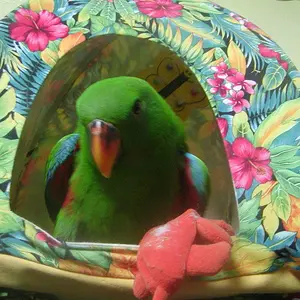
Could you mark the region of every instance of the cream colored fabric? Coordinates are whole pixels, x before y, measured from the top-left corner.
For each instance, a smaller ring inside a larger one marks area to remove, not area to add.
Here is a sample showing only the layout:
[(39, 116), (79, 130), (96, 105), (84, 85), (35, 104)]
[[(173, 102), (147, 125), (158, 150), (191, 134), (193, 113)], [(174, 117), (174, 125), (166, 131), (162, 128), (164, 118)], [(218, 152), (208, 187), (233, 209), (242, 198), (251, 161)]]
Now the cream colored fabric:
[[(31, 291), (41, 292), (54, 294), (62, 300), (77, 300), (89, 299), (114, 300), (120, 299), (124, 300), (135, 299), (132, 294), (132, 290), (133, 280), (102, 278), (85, 275), (77, 274), (52, 268), (35, 263), (5, 255), (0, 255), (0, 286)], [(205, 282), (192, 279), (184, 283), (181, 289), (175, 295), (172, 299), (204, 299), (228, 296), (240, 294), (254, 293), (290, 293), (299, 292), (300, 286), (300, 273), (294, 273), (287, 269), (281, 269), (281, 270), (270, 274), (246, 276), (211, 282)]]

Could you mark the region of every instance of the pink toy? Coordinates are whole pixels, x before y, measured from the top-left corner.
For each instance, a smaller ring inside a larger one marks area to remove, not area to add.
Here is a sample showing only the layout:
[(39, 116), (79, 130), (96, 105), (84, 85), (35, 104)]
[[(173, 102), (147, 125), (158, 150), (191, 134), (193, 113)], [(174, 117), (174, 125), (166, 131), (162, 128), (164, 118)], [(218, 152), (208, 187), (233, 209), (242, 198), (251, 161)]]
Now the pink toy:
[(137, 298), (141, 299), (153, 294), (153, 300), (165, 300), (179, 288), (179, 286), (186, 276), (209, 276), (214, 275), (220, 271), (230, 256), (232, 244), (231, 237), (234, 233), (232, 227), (223, 221), (215, 220), (210, 220), (203, 218), (193, 209), (189, 209), (183, 214), (164, 225), (156, 227), (148, 231), (140, 243), (140, 248), (137, 257), (137, 264), (138, 270), (134, 284), (134, 294)]

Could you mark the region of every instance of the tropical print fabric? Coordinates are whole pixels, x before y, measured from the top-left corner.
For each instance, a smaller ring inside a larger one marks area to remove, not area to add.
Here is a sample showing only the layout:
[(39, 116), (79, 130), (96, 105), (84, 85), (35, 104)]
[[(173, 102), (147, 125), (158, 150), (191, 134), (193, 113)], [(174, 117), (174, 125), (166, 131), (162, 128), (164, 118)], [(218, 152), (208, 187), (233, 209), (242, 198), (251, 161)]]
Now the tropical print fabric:
[(240, 231), (234, 242), (231, 259), (222, 272), (216, 276), (200, 280), (210, 280), (275, 271), (284, 266), (300, 270), (300, 220), (298, 216), (300, 211), (300, 99), (300, 74), (283, 50), (264, 32), (248, 20), (211, 2), (199, 0), (172, 1), (168, 0), (30, 0), (0, 21), (0, 186), (2, 191), (0, 196), (0, 252), (61, 269), (87, 274), (125, 278), (134, 278), (137, 247), (125, 249), (116, 246), (68, 244), (58, 241), (36, 226), (11, 212), (9, 208), (9, 187), (15, 154), (23, 126), (35, 98), (44, 80), (59, 59), (76, 46), (96, 36), (110, 34), (128, 35), (157, 42), (178, 54), (194, 73), (205, 91), (215, 114), (224, 143), (239, 207)]

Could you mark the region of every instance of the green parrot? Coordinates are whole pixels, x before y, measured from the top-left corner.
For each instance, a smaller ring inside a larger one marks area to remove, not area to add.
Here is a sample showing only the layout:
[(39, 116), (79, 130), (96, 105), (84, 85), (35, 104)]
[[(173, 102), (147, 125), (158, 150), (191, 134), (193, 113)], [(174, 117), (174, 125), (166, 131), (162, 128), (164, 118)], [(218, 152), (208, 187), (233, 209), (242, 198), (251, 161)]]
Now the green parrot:
[(146, 232), (152, 227), (165, 223), (191, 207), (203, 212), (209, 191), (209, 177), (207, 168), (201, 160), (188, 152), (183, 124), (166, 102), (146, 81), (133, 77), (116, 77), (94, 83), (84, 91), (76, 102), (77, 126), (75, 133), (63, 137), (52, 149), (46, 165), (46, 183), (45, 196), (48, 212), (55, 224), (54, 236), (67, 241), (115, 243), (138, 243)]

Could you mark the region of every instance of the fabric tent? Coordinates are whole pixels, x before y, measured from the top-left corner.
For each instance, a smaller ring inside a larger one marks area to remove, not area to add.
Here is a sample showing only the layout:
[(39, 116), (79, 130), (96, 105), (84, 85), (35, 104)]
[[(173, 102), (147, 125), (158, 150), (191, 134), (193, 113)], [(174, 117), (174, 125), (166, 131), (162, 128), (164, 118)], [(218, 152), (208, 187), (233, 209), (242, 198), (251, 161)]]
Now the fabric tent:
[[(51, 146), (62, 136), (74, 129), (74, 102), (83, 90), (93, 82), (104, 78), (122, 75), (135, 76), (145, 79), (158, 90), (164, 92), (166, 100), (186, 124), (190, 149), (207, 163), (212, 175), (212, 194), (206, 216), (223, 218), (240, 230), (234, 241), (231, 260), (217, 276), (206, 278), (197, 278), (187, 281), (177, 295), (178, 299), (191, 299), (197, 297), (216, 297), (249, 293), (290, 293), (299, 291), (300, 224), (298, 214), (300, 210), (300, 160), (299, 156), (300, 74), (284, 51), (262, 30), (248, 20), (211, 2), (190, 0), (172, 2), (162, 5), (160, 1), (94, 0), (31, 0), (19, 7), (0, 22), (1, 57), (0, 62), (0, 186), (1, 190), (0, 231), (0, 247), (1, 286), (52, 293), (64, 299), (100, 298), (113, 299), (131, 299), (137, 246), (81, 243), (62, 243), (50, 236), (53, 226), (48, 217), (43, 198), (43, 171)], [(50, 20), (56, 25), (48, 26)]]

